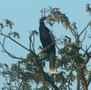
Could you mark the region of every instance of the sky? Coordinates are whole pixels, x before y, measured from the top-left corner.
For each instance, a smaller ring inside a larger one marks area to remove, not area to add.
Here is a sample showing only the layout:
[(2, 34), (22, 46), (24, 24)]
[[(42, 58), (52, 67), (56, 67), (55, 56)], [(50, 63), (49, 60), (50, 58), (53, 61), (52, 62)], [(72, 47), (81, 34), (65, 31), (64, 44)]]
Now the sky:
[[(22, 44), (27, 47), (29, 47), (29, 31), (33, 30), (37, 30), (38, 32), (39, 23), (39, 19), (41, 16), (40, 10), (43, 8), (48, 8), (48, 6), (56, 7), (60, 8), (61, 11), (66, 14), (71, 22), (76, 22), (78, 27), (78, 31), (80, 32), (88, 22), (91, 17), (89, 17), (89, 16), (85, 11), (86, 4), (91, 3), (91, 0), (0, 0), (0, 22), (3, 22), (4, 19), (8, 19), (12, 20), (15, 24), (13, 30), (18, 32), (19, 33), (21, 37), (18, 41)], [(6, 47), (9, 51), (18, 56), (26, 56), (26, 55), (28, 52), (20, 47), (21, 46), (16, 45), (13, 43), (9, 41), (8, 40)], [(70, 35), (69, 31), (65, 30), (62, 25), (60, 25), (56, 24), (52, 29), (54, 34), (55, 34), (56, 38), (57, 38), (63, 35)], [(0, 63), (5, 63), (10, 64), (14, 62), (17, 62), (17, 60), (13, 60), (4, 53), (1, 53), (0, 51)], [(41, 45), (38, 35), (36, 39), (36, 43), (37, 53), (38, 51), (38, 46)]]

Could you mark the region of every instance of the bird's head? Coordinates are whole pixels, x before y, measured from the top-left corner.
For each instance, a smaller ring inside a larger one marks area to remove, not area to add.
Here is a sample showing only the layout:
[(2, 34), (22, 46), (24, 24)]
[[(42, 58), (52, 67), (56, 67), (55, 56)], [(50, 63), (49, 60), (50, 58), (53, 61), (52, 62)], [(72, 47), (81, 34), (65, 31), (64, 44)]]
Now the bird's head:
[(40, 20), (40, 24), (44, 22), (45, 19), (46, 21), (47, 17), (45, 16), (43, 17), (41, 17)]

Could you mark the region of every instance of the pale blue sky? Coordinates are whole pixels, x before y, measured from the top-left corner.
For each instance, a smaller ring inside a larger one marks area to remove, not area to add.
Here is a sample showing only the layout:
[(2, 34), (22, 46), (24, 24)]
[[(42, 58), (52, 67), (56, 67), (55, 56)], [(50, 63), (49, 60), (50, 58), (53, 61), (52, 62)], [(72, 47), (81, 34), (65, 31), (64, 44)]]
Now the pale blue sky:
[[(89, 15), (85, 12), (85, 8), (86, 4), (91, 3), (91, 0), (0, 0), (0, 21), (2, 21), (7, 18), (13, 21), (14, 21), (15, 25), (13, 29), (15, 31), (19, 32), (21, 36), (21, 39), (19, 40), (17, 40), (26, 46), (26, 47), (30, 46), (28, 44), (28, 39), (29, 33), (27, 32), (35, 29), (38, 31), (39, 21), (40, 15), (41, 17), (40, 10), (43, 8), (48, 8), (48, 6), (51, 6), (60, 8), (60, 10), (68, 16), (71, 22), (76, 22), (78, 27), (79, 31), (82, 30), (87, 23), (91, 17), (89, 17)], [(9, 42), (7, 42), (7, 49), (13, 53), (19, 56), (25, 56), (25, 55), (27, 52), (23, 49), (18, 46), (14, 45)], [(68, 34), (70, 35), (68, 31), (64, 30), (63, 26), (56, 24), (58, 25), (53, 28), (53, 31), (57, 37), (57, 38), (62, 35), (67, 34), (68, 36)], [(15, 62), (5, 54), (0, 53), (0, 62), (5, 63), (12, 64), (10, 63)], [(36, 47), (37, 49), (39, 44), (40, 46), (39, 38), (37, 37), (38, 39), (36, 41)]]

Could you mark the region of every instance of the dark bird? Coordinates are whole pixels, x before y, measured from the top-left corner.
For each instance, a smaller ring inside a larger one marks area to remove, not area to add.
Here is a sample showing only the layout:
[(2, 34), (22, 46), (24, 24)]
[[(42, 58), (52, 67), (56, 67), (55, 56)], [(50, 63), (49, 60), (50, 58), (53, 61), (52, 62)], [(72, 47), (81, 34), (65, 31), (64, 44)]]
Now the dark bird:
[(50, 70), (51, 74), (55, 74), (56, 73), (55, 62), (55, 56), (56, 52), (55, 47), (55, 41), (54, 37), (52, 33), (45, 25), (44, 21), (45, 21), (47, 17), (42, 17), (40, 20), (39, 30), (40, 36), (40, 40), (44, 49), (44, 50), (48, 56), (48, 57), (50, 64)]

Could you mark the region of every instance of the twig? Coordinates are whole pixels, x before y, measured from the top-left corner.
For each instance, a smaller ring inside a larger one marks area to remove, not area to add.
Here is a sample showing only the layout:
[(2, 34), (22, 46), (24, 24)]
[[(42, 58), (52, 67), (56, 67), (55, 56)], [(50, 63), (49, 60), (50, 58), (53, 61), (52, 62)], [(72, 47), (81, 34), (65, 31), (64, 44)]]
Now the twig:
[(91, 57), (90, 53), (91, 53), (90, 51), (89, 53), (88, 50), (90, 49), (91, 45), (89, 45), (89, 46), (85, 51), (82, 47), (81, 50), (83, 50), (85, 52), (83, 56), (84, 58), (86, 54), (87, 56), (87, 57), (84, 63), (86, 65), (89, 61)]
[(79, 36), (81, 36), (81, 34), (86, 30), (89, 25), (90, 25), (91, 21), (90, 20), (86, 27), (81, 31), (83, 32), (80, 32)]
[(80, 90), (80, 79), (78, 69), (77, 72), (77, 90)]
[(87, 49), (88, 51), (91, 47), (91, 43)]
[[(38, 55), (43, 52), (50, 48), (53, 44), (55, 44), (56, 48), (61, 52), (59, 48), (56, 44), (59, 40), (59, 39), (55, 41), (46, 47), (45, 48), (44, 47), (42, 51), (38, 53)], [(62, 43), (63, 43), (63, 42), (62, 41)]]
[(2, 47), (4, 51), (3, 52), (7, 53), (10, 57), (15, 59), (26, 60), (26, 59), (18, 57), (17, 57), (6, 50), (3, 44), (0, 42), (0, 44)]
[(63, 82), (62, 85), (61, 84), (59, 88), (61, 89), (61, 87), (63, 87), (66, 82), (67, 84), (67, 81), (71, 74), (73, 70), (71, 70), (69, 74), (65, 80), (64, 84)]
[(32, 51), (21, 44), (9, 36), (8, 36), (4, 34), (0, 34), (1, 35), (8, 38), (12, 41), (14, 42), (25, 49), (30, 52), (32, 52)]
[[(58, 88), (53, 81), (52, 81), (50, 76), (48, 74), (46, 77), (46, 73), (44, 71), (42, 66), (40, 65), (38, 56), (31, 50), (27, 48), (15, 40), (13, 39), (9, 36), (2, 34), (0, 34), (1, 35), (5, 37), (10, 39), (10, 40), (14, 42), (25, 49), (30, 52), (34, 55), (36, 59), (35, 58), (36, 63), (39, 68), (41, 72), (44, 77), (45, 81), (48, 81), (55, 89), (56, 90), (60, 90)], [(13, 58), (14, 58), (21, 59), (19, 58), (18, 58), (6, 51), (8, 55), (12, 57)], [(2, 44), (0, 45), (4, 46)], [(3, 47), (3, 48), (4, 48), (5, 47)]]
[(39, 62), (38, 64), (39, 60), (37, 56), (35, 56), (36, 60), (36, 64), (37, 64), (46, 82), (47, 80), (51, 85), (52, 86), (56, 89), (54, 90), (59, 90), (57, 86), (55, 84), (53, 80), (51, 80), (51, 77), (47, 74), (44, 72), (43, 68), (40, 64)]
[[(76, 40), (77, 38), (78, 33), (75, 32), (71, 26), (69, 26), (71, 32), (75, 38)], [(73, 31), (74, 31), (74, 32), (73, 33)]]
[(88, 77), (88, 87), (91, 81), (91, 70)]
[(82, 42), (85, 40), (87, 32), (87, 29), (82, 40)]

